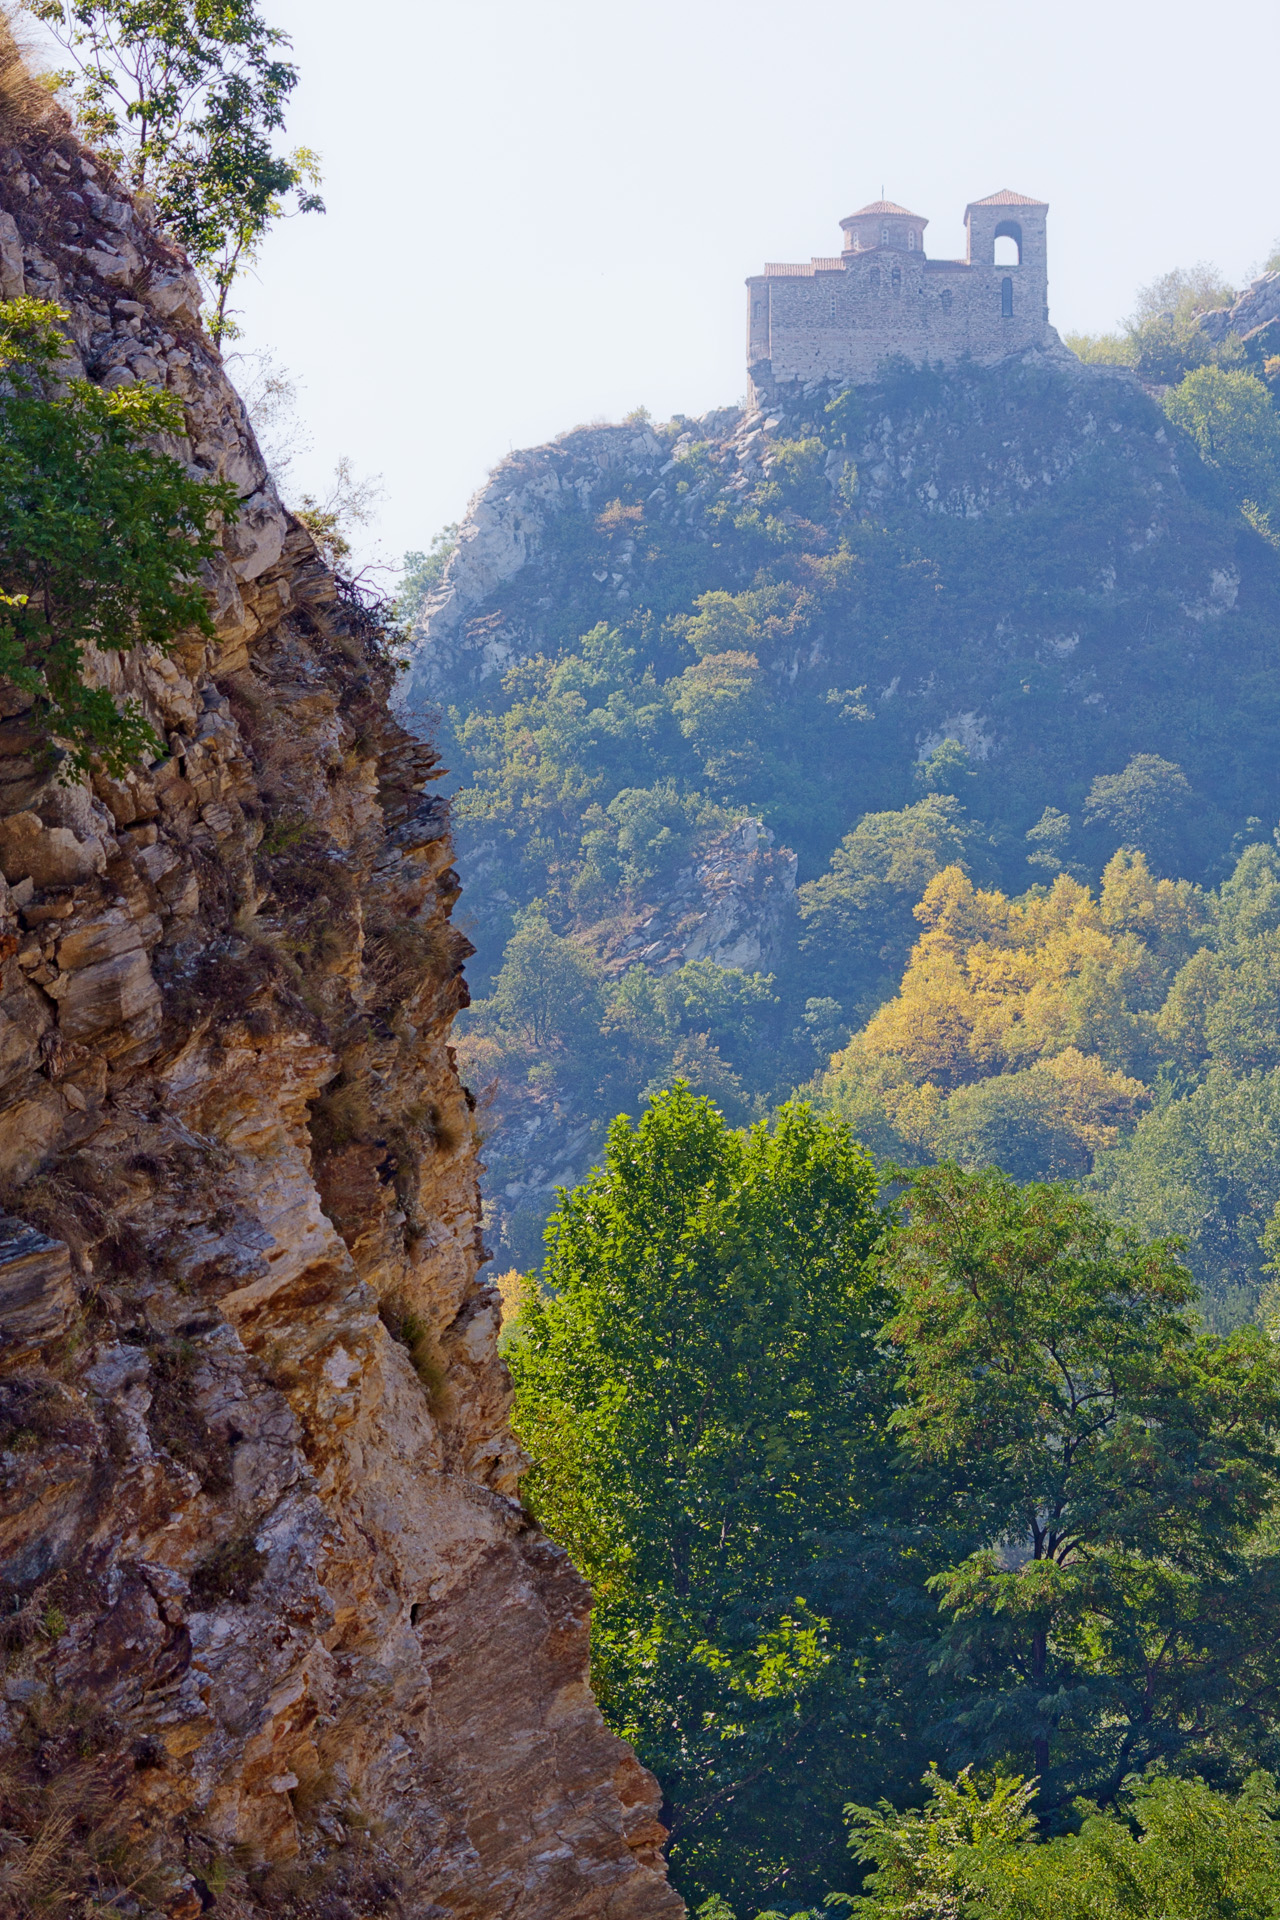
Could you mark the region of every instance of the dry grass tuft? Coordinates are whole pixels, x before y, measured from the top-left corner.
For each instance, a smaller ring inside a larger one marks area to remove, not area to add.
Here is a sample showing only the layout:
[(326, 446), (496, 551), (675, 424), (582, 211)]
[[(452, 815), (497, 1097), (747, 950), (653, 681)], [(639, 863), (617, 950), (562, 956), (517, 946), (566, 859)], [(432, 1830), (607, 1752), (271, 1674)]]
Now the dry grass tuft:
[(416, 1373), (426, 1392), (429, 1405), (436, 1416), (446, 1411), (447, 1391), (446, 1371), (437, 1353), (429, 1325), (422, 1317), (396, 1300), (387, 1300), (380, 1305), (380, 1315), (389, 1332), (405, 1349)]
[(125, 1839), (119, 1783), (108, 1764), (95, 1763), (64, 1766), (49, 1780), (34, 1779), (13, 1765), (0, 1771), (0, 1818), (3, 1822), (3, 1850), (0, 1854), (0, 1914), (7, 1920), (58, 1920), (73, 1913), (99, 1912), (114, 1906), (137, 1912), (140, 1904), (150, 1905), (161, 1892), (151, 1870)]
[(0, 12), (0, 136), (11, 137), (23, 131), (40, 125), (50, 118), (53, 102), (50, 82), (36, 71), (34, 52), (15, 29), (12, 15), (6, 9)]
[(374, 1011), (384, 1013), (416, 997), (423, 989), (451, 976), (454, 969), (450, 929), (443, 924), (385, 920), (375, 915), (370, 917), (364, 955), (365, 976), (372, 989), (368, 1002)]
[(350, 1077), (344, 1071), (311, 1103), (309, 1132), (313, 1151), (321, 1157), (337, 1152), (350, 1145), (369, 1142), (375, 1135), (378, 1125), (364, 1077)]

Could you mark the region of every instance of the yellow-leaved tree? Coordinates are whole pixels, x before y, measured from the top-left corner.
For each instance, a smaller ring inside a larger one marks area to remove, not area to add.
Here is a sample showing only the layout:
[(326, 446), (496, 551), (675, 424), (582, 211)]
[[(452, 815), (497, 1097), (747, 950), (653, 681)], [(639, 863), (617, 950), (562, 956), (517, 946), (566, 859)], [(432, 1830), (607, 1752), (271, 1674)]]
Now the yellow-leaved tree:
[(975, 887), (958, 866), (948, 866), (931, 880), (914, 912), (923, 929), (897, 993), (833, 1061), (815, 1088), (819, 1103), (845, 1114), (872, 1146), (908, 1160), (948, 1153), (968, 1165), (999, 1164), (1022, 1178), (1079, 1176), (1151, 1102), (1147, 1082), (1169, 1045), (1157, 1022), (1174, 978), (1207, 936), (1211, 925), (1209, 903), (1191, 883), (1155, 878), (1141, 853), (1121, 849), (1104, 870), (1100, 896), (1063, 874), (1049, 890), (1017, 900)]

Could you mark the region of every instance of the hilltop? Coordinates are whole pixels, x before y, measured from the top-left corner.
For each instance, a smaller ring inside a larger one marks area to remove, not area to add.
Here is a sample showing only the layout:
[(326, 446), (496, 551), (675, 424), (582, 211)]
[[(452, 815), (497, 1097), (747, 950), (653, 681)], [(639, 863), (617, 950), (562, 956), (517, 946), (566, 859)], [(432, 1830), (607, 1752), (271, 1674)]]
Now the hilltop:
[[(410, 681), (409, 709), (435, 704), (469, 886), (462, 911), (475, 944), (467, 1070), (499, 1085), (489, 1148), (493, 1223), (507, 1259), (532, 1260), (554, 1184), (583, 1171), (608, 1116), (679, 1071), (745, 1118), (803, 1080), (894, 991), (918, 930), (911, 912), (932, 875), (950, 862), (1015, 896), (1063, 871), (1096, 881), (1118, 842), (1117, 825), (1089, 803), (1094, 782), (1145, 756), (1172, 769), (1160, 871), (1210, 884), (1280, 810), (1280, 562), (1264, 521), (1241, 512), (1239, 486), (1168, 416), (1161, 385), (1118, 365), (1083, 364), (1058, 346), (989, 368), (895, 369), (871, 387), (799, 386), (774, 407), (580, 429), (503, 462), (471, 505), (442, 584), (426, 606)], [(753, 848), (721, 939), (705, 881), (746, 821)], [(528, 994), (558, 969), (554, 1006), (535, 1008)]]

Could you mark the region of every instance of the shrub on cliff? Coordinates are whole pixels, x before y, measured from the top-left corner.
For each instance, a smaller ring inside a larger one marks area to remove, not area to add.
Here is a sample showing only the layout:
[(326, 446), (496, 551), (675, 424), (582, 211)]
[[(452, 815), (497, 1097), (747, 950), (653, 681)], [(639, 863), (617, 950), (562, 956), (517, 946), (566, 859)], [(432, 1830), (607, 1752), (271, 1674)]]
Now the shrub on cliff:
[(181, 406), (173, 396), (141, 385), (104, 390), (83, 379), (66, 378), (65, 314), (50, 304), (26, 298), (0, 304), (0, 677), (34, 702), (34, 718), (47, 735), (69, 746), (73, 765), (84, 770), (96, 759), (117, 772), (146, 746), (161, 747), (134, 701), (118, 702), (89, 665), (93, 656), (125, 653), (141, 644), (165, 649), (184, 630), (213, 634), (200, 570), (219, 550), (216, 516), (233, 517), (239, 507), (233, 486), (192, 478), (178, 458), (153, 446), (157, 437), (183, 434)]

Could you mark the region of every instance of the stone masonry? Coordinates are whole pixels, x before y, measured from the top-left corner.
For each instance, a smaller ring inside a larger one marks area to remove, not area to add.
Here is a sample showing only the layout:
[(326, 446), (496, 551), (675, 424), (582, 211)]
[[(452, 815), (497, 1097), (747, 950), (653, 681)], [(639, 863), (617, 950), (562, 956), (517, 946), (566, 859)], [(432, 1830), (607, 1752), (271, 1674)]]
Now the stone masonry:
[[(808, 264), (767, 264), (763, 273), (749, 278), (748, 369), (757, 395), (764, 396), (781, 384), (827, 381), (872, 382), (890, 359), (901, 358), (915, 364), (953, 365), (964, 359), (990, 364), (1017, 354), (1056, 347), (1058, 338), (1048, 323), (1046, 204), (1007, 189), (966, 207), (967, 257), (963, 260), (928, 259), (924, 247), (925, 219), (888, 200), (875, 201), (841, 221), (845, 242), (839, 256), (813, 258)], [(997, 243), (1002, 239), (1016, 258), (996, 263)]]

